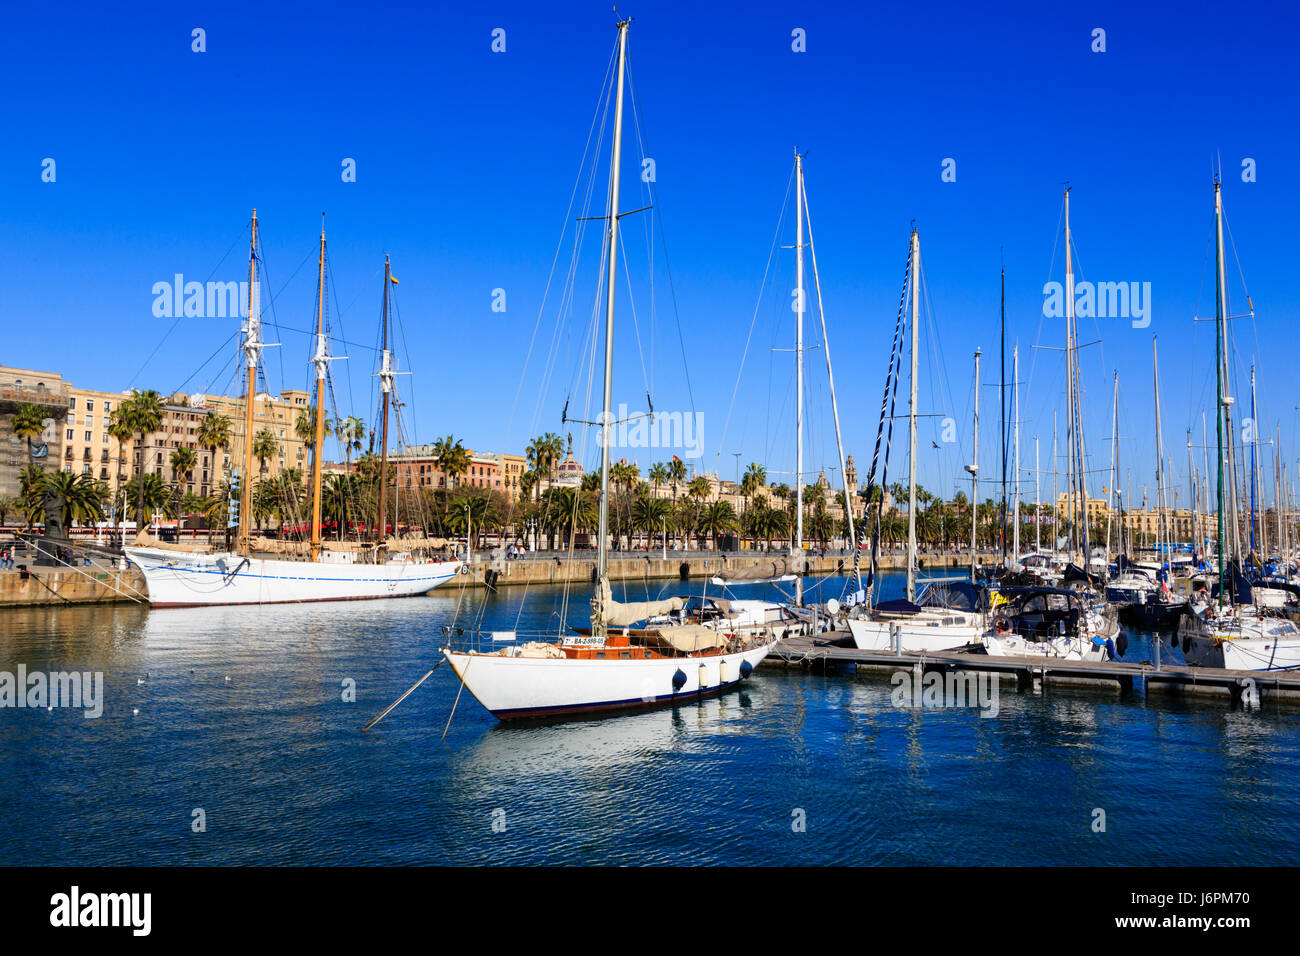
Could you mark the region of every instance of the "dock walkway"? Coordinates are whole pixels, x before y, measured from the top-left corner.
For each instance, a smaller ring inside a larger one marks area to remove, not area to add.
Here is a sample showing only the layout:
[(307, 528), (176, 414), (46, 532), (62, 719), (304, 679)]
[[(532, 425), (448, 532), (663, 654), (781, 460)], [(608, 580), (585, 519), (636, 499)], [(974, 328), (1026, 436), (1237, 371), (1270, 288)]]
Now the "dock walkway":
[(861, 671), (896, 672), (900, 670), (992, 672), (1002, 679), (1015, 680), (1018, 690), (1041, 691), (1052, 685), (1097, 688), (1127, 694), (1222, 697), (1236, 704), (1268, 701), (1300, 702), (1300, 671), (1249, 671), (1162, 664), (1157, 668), (1153, 662), (1093, 662), (991, 655), (959, 651), (895, 653), (891, 651), (869, 651), (832, 645), (823, 634), (817, 637), (800, 635), (781, 640), (763, 663), (768, 666), (801, 667), (821, 669), (850, 665)]

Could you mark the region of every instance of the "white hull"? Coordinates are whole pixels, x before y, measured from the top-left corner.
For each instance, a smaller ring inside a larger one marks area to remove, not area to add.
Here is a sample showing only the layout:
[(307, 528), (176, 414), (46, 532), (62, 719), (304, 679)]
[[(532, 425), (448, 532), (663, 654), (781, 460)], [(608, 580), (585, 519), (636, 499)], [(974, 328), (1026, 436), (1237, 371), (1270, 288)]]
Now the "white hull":
[(1020, 635), (1010, 633), (1001, 635), (989, 634), (984, 637), (984, 646), (989, 656), (1006, 656), (1101, 662), (1107, 661), (1107, 650), (1104, 644), (1098, 645), (1089, 637), (1059, 637), (1035, 641), (1029, 640)]
[[(597, 660), (472, 654), (443, 649), (443, 655), (475, 698), (498, 719), (552, 717), (647, 707), (676, 702), (685, 703), (701, 695), (718, 693), (739, 684), (769, 652), (775, 642), (742, 651), (696, 657)], [(680, 671), (682, 676), (675, 687), (673, 678)], [(610, 653), (628, 650), (620, 647)]]
[(1261, 617), (1248, 611), (1240, 616), (1233, 615), (1221, 620), (1208, 615), (1185, 614), (1180, 622), (1179, 635), (1186, 661), (1194, 666), (1222, 668), (1236, 670), (1281, 670), (1300, 669), (1300, 632), (1290, 620)]
[[(978, 642), (983, 632), (983, 626), (973, 621), (961, 624), (946, 624), (931, 620), (928, 624), (922, 615), (917, 615), (915, 620), (893, 620), (849, 619), (848, 624), (856, 647), (861, 650), (890, 651), (895, 649), (891, 627), (900, 628), (901, 648), (903, 652), (926, 652), (950, 650)], [(947, 616), (959, 614), (951, 611)]]
[(150, 548), (126, 548), (126, 556), (141, 569), (146, 581), (151, 605), (161, 607), (243, 604), (288, 603), (406, 597), (425, 593), (455, 577), (461, 565), (458, 561), (420, 563), (400, 560), (379, 564), (364, 564), (248, 558), (232, 553), (201, 555)]

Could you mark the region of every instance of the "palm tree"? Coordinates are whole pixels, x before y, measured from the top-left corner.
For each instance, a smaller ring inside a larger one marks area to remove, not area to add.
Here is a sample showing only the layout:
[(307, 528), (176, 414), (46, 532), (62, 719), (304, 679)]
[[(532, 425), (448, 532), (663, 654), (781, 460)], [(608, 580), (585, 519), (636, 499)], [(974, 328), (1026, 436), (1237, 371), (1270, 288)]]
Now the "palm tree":
[(471, 463), (469, 453), (463, 446), (462, 442), (449, 434), (435, 442), (433, 448), (434, 456), (439, 468), (451, 481), (452, 487), (458, 487), (460, 478), (467, 473)]
[[(306, 406), (299, 414), (294, 424), (295, 437), (302, 442), (309, 451), (314, 451), (315, 445), (317, 410), (315, 406)], [(325, 431), (329, 432), (329, 423), (327, 422)]]
[(667, 464), (668, 479), (671, 483), (672, 489), (672, 498), (675, 506), (676, 503), (677, 491), (679, 482), (684, 481), (687, 473), (684, 462), (680, 459), (674, 456)]
[[(555, 465), (559, 460), (564, 448), (563, 440), (555, 433), (549, 432), (536, 438), (526, 447), (525, 452), (530, 468), (539, 478), (536, 486), (540, 493), (540, 480), (553, 480)], [(569, 451), (572, 447), (570, 438)]]
[(110, 413), (108, 429), (110, 437), (116, 441), (118, 445), (117, 473), (115, 479), (113, 504), (114, 522), (115, 532), (121, 520), (121, 512), (117, 506), (117, 500), (120, 492), (124, 469), (126, 444), (134, 435), (133, 425), (124, 407), (120, 405)]
[(28, 459), (30, 462), (33, 446), (33, 439), (39, 438), (44, 430), (45, 411), (38, 405), (25, 403), (19, 406), (12, 419), (11, 426), (14, 433), (18, 438), (26, 440), (28, 451)]
[(647, 542), (651, 541), (654, 532), (662, 532), (665, 538), (664, 545), (666, 549), (666, 530), (672, 510), (671, 502), (661, 498), (642, 496), (635, 501), (632, 511), (632, 522), (634, 527), (647, 533)]
[(183, 474), (188, 484), (193, 482), (192, 472), (197, 462), (197, 456), (193, 449), (182, 446), (175, 449), (171, 452), (170, 460), (173, 471), (174, 482), (179, 488), (180, 478)]
[(742, 479), (741, 486), (741, 492), (744, 498), (746, 511), (748, 510), (750, 497), (766, 485), (766, 469), (757, 463), (750, 463)]
[[(155, 390), (143, 390), (133, 389), (130, 397), (118, 406), (123, 410), (123, 418), (130, 426), (133, 433), (138, 436), (137, 446), (140, 450), (141, 468), (140, 475), (148, 474), (147, 445), (148, 437), (161, 427), (164, 416), (164, 412), (161, 395)], [(137, 516), (145, 513), (145, 501), (146, 487), (145, 482), (139, 480), (136, 484), (137, 497), (136, 512)]]
[(21, 499), (15, 496), (0, 496), (0, 527), (4, 524), (8, 514), (21, 512), (23, 503)]
[(267, 428), (263, 428), (254, 437), (252, 449), (253, 455), (259, 459), (260, 466), (259, 470), (260, 474), (265, 475), (267, 468), (267, 460), (278, 453), (279, 445), (272, 431)]
[(19, 498), (22, 503), (22, 509), (26, 517), (26, 526), (29, 531), (33, 521), (32, 515), (36, 513), (43, 498), (42, 486), (45, 473), (41, 467), (33, 463), (29, 463), (19, 472)]
[(352, 452), (359, 452), (362, 447), (362, 439), (365, 434), (365, 426), (363, 420), (355, 416), (351, 416), (334, 422), (334, 433), (345, 456), (346, 467), (349, 471)]
[(43, 513), (44, 499), (49, 496), (58, 497), (62, 503), (60, 518), (61, 525), (66, 530), (75, 522), (88, 524), (101, 519), (103, 515), (102, 503), (104, 492), (102, 484), (88, 474), (74, 474), (64, 471), (43, 473), (39, 486), (39, 500), (36, 513)]
[(720, 533), (726, 533), (735, 529), (737, 523), (733, 507), (730, 502), (718, 500), (708, 504), (700, 515), (698, 527), (700, 532), (709, 534), (713, 542), (713, 550), (717, 551), (717, 538)]
[(135, 518), (137, 529), (143, 529), (156, 511), (170, 518), (174, 514), (173, 499), (161, 476), (156, 473), (142, 473), (132, 477), (126, 487), (128, 499), (134, 494), (136, 501)]
[(657, 498), (660, 485), (666, 483), (670, 480), (670, 474), (669, 467), (664, 463), (660, 462), (652, 465), (648, 471), (647, 476), (654, 489), (655, 495)]

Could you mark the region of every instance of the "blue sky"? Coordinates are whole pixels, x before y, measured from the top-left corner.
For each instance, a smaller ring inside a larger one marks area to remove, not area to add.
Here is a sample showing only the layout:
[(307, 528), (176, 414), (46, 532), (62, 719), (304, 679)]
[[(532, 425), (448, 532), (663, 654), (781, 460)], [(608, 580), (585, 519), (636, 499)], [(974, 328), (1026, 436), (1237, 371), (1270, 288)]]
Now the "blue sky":
[[(846, 444), (866, 474), (911, 221), (919, 227), (929, 305), (920, 380), (922, 424), (921, 482), (951, 495), (970, 456), (971, 353), (984, 349), (983, 382), (997, 379), (999, 267), (1006, 266), (1009, 339), (1022, 347), (1022, 464), (1031, 469), (1035, 434), (1047, 470), (1053, 408), (1064, 409), (1061, 357), (1062, 323), (1043, 317), (1043, 282), (1062, 279), (1061, 190), (1068, 179), (1081, 280), (1151, 282), (1152, 325), (1136, 330), (1124, 319), (1080, 320), (1083, 340), (1102, 339), (1082, 359), (1091, 468), (1108, 466), (1112, 373), (1121, 375), (1121, 451), (1136, 497), (1154, 478), (1150, 336), (1159, 335), (1165, 437), (1185, 502), (1185, 428), (1199, 424), (1212, 390), (1213, 327), (1191, 319), (1213, 313), (1212, 168), (1222, 158), (1234, 311), (1246, 311), (1238, 260), (1257, 315), (1234, 323), (1242, 404), (1250, 362), (1258, 361), (1262, 430), (1281, 424), (1284, 453), (1296, 467), (1294, 230), (1299, 204), (1292, 12), (1225, 14), (1221, 6), (902, 5), (625, 3), (646, 154), (656, 161), (657, 215), (623, 220), (634, 296), (620, 288), (615, 400), (642, 409), (648, 383), (656, 408), (703, 414), (703, 466), (733, 477), (737, 461), (763, 460), (779, 481), (794, 468), (791, 367), (792, 315), (793, 252), (779, 250), (761, 300), (760, 291), (796, 148), (806, 149), (807, 186)], [(172, 277), (238, 279), (246, 272), (248, 213), (257, 206), (281, 343), (266, 359), (270, 387), (304, 387), (315, 294), (314, 247), (325, 211), (338, 353), (334, 371), (341, 410), (374, 421), (374, 357), (384, 253), (392, 256), (403, 335), (408, 440), (422, 442), (450, 432), (479, 450), (521, 450), (532, 433), (580, 431), (559, 421), (567, 397), (577, 418), (586, 399), (579, 353), (598, 278), (592, 241), (580, 257), (572, 316), (555, 328), (569, 245), (539, 323), (539, 310), (615, 35), (609, 3), (422, 5), (379, 10), (326, 2), (284, 7), (241, 3), (8, 10), (0, 42), (5, 137), (0, 156), (0, 314), (6, 330), (0, 363), (58, 371), (79, 386), (227, 391), (232, 386), (230, 320), (154, 318), (152, 284)], [(809, 351), (808, 470), (837, 468), (822, 350)], [(997, 392), (982, 389), (981, 473), (996, 472)], [(637, 138), (628, 119), (623, 208), (644, 205)], [(932, 449), (943, 415), (958, 422), (958, 443)], [(648, 291), (647, 221), (655, 226), (654, 317)], [(191, 52), (193, 28), (205, 29), (207, 52)], [(1257, 182), (1241, 182), (1241, 161), (1256, 161)], [(342, 182), (341, 162), (356, 159), (357, 182)], [(956, 182), (941, 182), (943, 159), (956, 159)], [(791, 51), (793, 29), (806, 30), (806, 53)], [(41, 182), (44, 158), (56, 160), (56, 182)], [(506, 53), (492, 53), (492, 32), (506, 30)], [(1090, 51), (1096, 27), (1106, 30), (1106, 52)], [(506, 289), (506, 312), (491, 311), (496, 288)], [(630, 453), (645, 466), (666, 452)]]

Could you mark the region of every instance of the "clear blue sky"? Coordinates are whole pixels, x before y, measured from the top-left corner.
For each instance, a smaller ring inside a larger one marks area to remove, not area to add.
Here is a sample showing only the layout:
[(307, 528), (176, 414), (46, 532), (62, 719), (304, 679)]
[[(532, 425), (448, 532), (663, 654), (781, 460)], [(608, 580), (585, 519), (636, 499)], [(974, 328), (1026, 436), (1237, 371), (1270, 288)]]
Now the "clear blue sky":
[[(788, 305), (794, 253), (781, 250), (760, 309), (734, 412), (727, 415), (796, 146), (808, 151), (807, 182), (846, 441), (865, 477), (911, 221), (919, 227), (932, 317), (921, 377), (922, 409), (958, 420), (960, 445), (930, 449), (939, 419), (922, 426), (921, 482), (950, 495), (970, 454), (971, 352), (983, 348), (985, 383), (997, 378), (998, 267), (1006, 265), (1009, 338), (1022, 346), (1022, 463), (1031, 468), (1035, 433), (1047, 466), (1052, 408), (1063, 408), (1061, 357), (1032, 346), (1062, 344), (1061, 323), (1042, 319), (1043, 282), (1064, 277), (1058, 228), (1063, 181), (1072, 182), (1072, 217), (1082, 279), (1152, 283), (1152, 326), (1139, 331), (1120, 319), (1081, 320), (1084, 340), (1103, 339), (1083, 357), (1087, 429), (1095, 469), (1109, 463), (1111, 374), (1121, 374), (1123, 455), (1136, 491), (1153, 480), (1151, 333), (1159, 334), (1165, 434), (1181, 490), (1185, 485), (1185, 433), (1212, 397), (1213, 326), (1191, 320), (1213, 312), (1211, 166), (1221, 155), (1226, 211), (1257, 318), (1235, 323), (1242, 405), (1248, 366), (1257, 358), (1263, 430), (1279, 422), (1292, 466), (1300, 452), (1296, 425), (1294, 231), (1300, 208), (1293, 13), (1177, 3), (1133, 13), (1129, 5), (629, 4), (632, 59), (671, 263), (676, 312), (660, 248), (655, 257), (655, 320), (650, 320), (643, 221), (625, 220), (638, 319), (621, 300), (615, 399), (641, 409), (649, 378), (657, 408), (702, 412), (706, 466), (732, 477), (737, 459), (766, 461), (775, 479), (794, 467), (789, 352), (794, 328)], [(55, 370), (79, 386), (227, 391), (230, 320), (154, 318), (152, 284), (173, 277), (239, 279), (246, 269), (247, 217), (258, 207), (282, 349), (267, 355), (271, 388), (304, 387), (314, 300), (314, 249), (321, 211), (327, 214), (333, 288), (350, 361), (334, 366), (342, 409), (373, 421), (373, 368), (383, 255), (391, 253), (406, 347), (409, 441), (452, 433), (477, 450), (520, 450), (540, 430), (569, 431), (559, 421), (595, 288), (595, 260), (585, 256), (552, 376), (543, 380), (561, 280), (553, 288), (526, 376), (523, 366), (615, 33), (609, 3), (362, 6), (324, 2), (284, 8), (270, 3), (9, 8), (0, 37), (5, 142), (0, 154), (0, 363)], [(822, 351), (809, 352), (809, 470), (836, 467)], [(996, 391), (982, 390), (981, 473), (996, 472)], [(640, 205), (639, 150), (630, 128), (624, 208)], [(1245, 308), (1235, 257), (1228, 264), (1234, 305)], [(1257, 161), (1257, 183), (1240, 181), (1244, 157)], [(191, 52), (192, 28), (205, 29), (207, 53)], [(357, 183), (341, 181), (343, 158), (357, 160)], [(956, 183), (941, 182), (941, 160), (956, 159)], [(57, 182), (41, 182), (43, 158), (56, 159)], [(806, 30), (807, 53), (791, 51), (792, 29)], [(491, 312), (494, 288), (507, 290), (507, 312)], [(495, 27), (506, 29), (506, 53), (490, 51)], [(1090, 51), (1095, 27), (1106, 29), (1106, 53)]]

